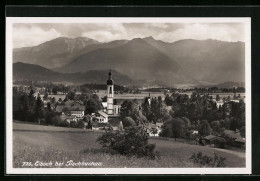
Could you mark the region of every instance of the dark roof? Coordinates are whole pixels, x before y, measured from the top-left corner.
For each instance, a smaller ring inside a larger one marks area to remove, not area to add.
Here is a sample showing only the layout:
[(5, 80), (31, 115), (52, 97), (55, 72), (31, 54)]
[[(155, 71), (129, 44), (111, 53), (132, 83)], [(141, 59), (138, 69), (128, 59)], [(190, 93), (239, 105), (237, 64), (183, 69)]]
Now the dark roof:
[(107, 85), (113, 85), (113, 80), (111, 79), (109, 80), (107, 80)]
[(217, 136), (211, 135), (207, 135), (209, 136), (205, 136), (204, 139), (207, 140), (211, 141), (216, 140), (226, 141), (225, 140), (225, 139)]
[(236, 141), (234, 142), (245, 143), (245, 140), (242, 138), (238, 138), (234, 140)]
[(223, 133), (230, 137), (233, 138), (237, 138), (235, 139), (242, 138), (239, 132), (236, 132), (232, 130), (226, 130), (222, 131), (225, 132)]
[(110, 71), (109, 73), (109, 77), (107, 81), (107, 85), (113, 85), (112, 75)]

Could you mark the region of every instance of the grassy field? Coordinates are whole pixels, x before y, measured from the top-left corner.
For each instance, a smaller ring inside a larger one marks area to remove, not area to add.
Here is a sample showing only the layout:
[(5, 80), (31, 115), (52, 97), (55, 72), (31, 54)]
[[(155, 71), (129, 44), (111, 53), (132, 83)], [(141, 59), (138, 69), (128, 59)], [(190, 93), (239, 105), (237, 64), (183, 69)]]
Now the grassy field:
[[(85, 130), (73, 128), (66, 128), (19, 123), (14, 123), (13, 142), (13, 167), (23, 167), (23, 161), (35, 163), (37, 161), (45, 162), (56, 161), (65, 163), (70, 160), (74, 162), (98, 162), (103, 164), (96, 166), (99, 167), (198, 167), (198, 165), (193, 164), (189, 159), (192, 154), (200, 151), (205, 154), (211, 156), (215, 153), (226, 158), (225, 162), (227, 167), (245, 167), (245, 157), (207, 147), (196, 145), (191, 145), (180, 142), (156, 139), (151, 138), (150, 142), (156, 144), (156, 150), (160, 153), (161, 157), (160, 159), (152, 160), (148, 160), (144, 158), (127, 157), (119, 155), (113, 155), (97, 151), (101, 146), (94, 140), (103, 132), (99, 131)], [(63, 165), (57, 167), (67, 167)]]

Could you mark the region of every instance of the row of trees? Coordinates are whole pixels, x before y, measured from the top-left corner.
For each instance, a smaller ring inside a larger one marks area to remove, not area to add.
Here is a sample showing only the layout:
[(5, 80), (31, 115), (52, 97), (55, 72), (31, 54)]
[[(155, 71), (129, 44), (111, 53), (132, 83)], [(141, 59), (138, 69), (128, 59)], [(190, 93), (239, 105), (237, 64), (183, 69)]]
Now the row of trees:
[[(42, 124), (52, 125), (66, 127), (82, 128), (86, 126), (84, 122), (89, 122), (90, 118), (87, 116), (81, 121), (76, 122), (74, 121), (68, 122), (60, 118), (61, 113), (57, 112), (53, 109), (57, 104), (55, 98), (49, 98), (47, 93), (43, 98), (44, 100), (48, 101), (46, 108), (40, 96), (34, 96), (35, 92), (32, 86), (29, 93), (22, 91), (19, 88), (15, 87), (13, 89), (13, 118), (17, 120), (29, 122), (36, 122)], [(75, 101), (79, 100), (83, 101), (86, 108), (86, 113), (90, 113), (97, 112), (101, 107), (99, 99), (97, 95), (89, 93), (87, 94), (77, 95), (71, 92), (67, 95), (65, 99), (61, 104), (70, 99)]]
[(20, 91), (15, 87), (14, 86), (13, 93), (13, 115), (14, 119), (19, 119), (17, 120), (25, 121), (40, 122), (40, 121), (44, 116), (44, 106), (42, 101), (39, 95), (38, 94), (37, 99), (34, 95), (34, 92), (32, 88), (29, 94), (28, 94), (24, 92)]
[[(190, 137), (191, 130), (198, 130), (199, 135), (204, 136), (211, 134), (217, 135), (219, 136), (223, 134), (223, 130), (228, 129), (234, 130), (239, 129), (241, 134), (241, 136), (245, 136), (245, 104), (242, 100), (238, 103), (230, 101), (225, 103), (224, 105), (217, 108), (216, 103), (210, 98), (208, 94), (202, 95), (197, 93), (193, 93), (190, 98), (184, 94), (179, 94), (173, 93), (171, 96), (167, 95), (165, 99), (165, 104), (172, 107), (172, 110), (170, 112), (171, 119), (167, 120), (163, 127), (162, 136), (172, 137), (177, 138), (177, 137), (188, 138)], [(186, 120), (190, 120), (189, 127)]]
[(64, 100), (65, 103), (67, 100), (71, 100), (75, 101), (82, 102), (85, 107), (85, 113), (87, 114), (96, 113), (102, 108), (101, 101), (99, 99), (98, 95), (91, 92), (84, 93), (76, 95), (75, 92), (69, 92), (66, 96)]
[(206, 93), (243, 93), (245, 92), (245, 88), (244, 87), (240, 87), (226, 88), (213, 87), (205, 88), (200, 88), (194, 87), (196, 88), (184, 89), (169, 89), (172, 91), (189, 92)]
[(223, 130), (228, 129), (234, 130), (238, 129), (241, 130), (241, 135), (244, 136), (245, 122), (245, 105), (243, 101), (238, 103), (234, 102), (228, 102), (218, 108), (217, 108), (216, 104), (207, 94), (201, 95), (194, 93), (190, 96), (183, 94), (177, 94), (173, 93), (171, 96), (167, 95), (164, 101), (162, 101), (161, 97), (150, 99), (146, 97), (141, 105), (136, 101), (124, 101), (121, 107), (121, 117), (124, 127), (127, 127), (133, 125), (138, 125), (148, 123), (155, 123), (160, 122), (164, 123), (161, 134), (161, 136), (180, 138), (191, 138), (192, 130), (198, 130), (200, 136), (205, 136), (211, 134), (218, 135), (222, 134)]

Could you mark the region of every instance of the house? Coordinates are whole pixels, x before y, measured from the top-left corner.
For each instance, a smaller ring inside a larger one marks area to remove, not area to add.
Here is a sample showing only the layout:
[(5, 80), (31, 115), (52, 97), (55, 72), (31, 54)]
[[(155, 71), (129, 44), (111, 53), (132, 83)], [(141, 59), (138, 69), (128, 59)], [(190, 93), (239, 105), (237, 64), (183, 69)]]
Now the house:
[(246, 143), (245, 138), (237, 138), (233, 141), (236, 141), (234, 142), (240, 145), (245, 145), (245, 141)]
[(72, 116), (63, 114), (63, 115), (60, 116), (61, 120), (63, 121), (67, 121), (69, 123), (72, 121), (76, 121), (77, 123), (78, 120), (76, 116)]
[(198, 135), (199, 134), (198, 130), (192, 130), (192, 134), (194, 135)]
[(224, 103), (221, 99), (220, 101), (216, 101), (216, 105), (218, 109), (221, 105), (222, 107)]
[(225, 143), (225, 139), (214, 135), (207, 135), (209, 136), (205, 136), (203, 139), (205, 142), (205, 144), (216, 144), (217, 142), (217, 144), (221, 143)]
[(238, 103), (241, 101), (237, 99), (234, 99), (229, 101), (233, 102)]
[(63, 116), (64, 114), (67, 115), (75, 116), (79, 119), (82, 119), (84, 116), (85, 106), (80, 103), (81, 102), (77, 102), (70, 100), (69, 100), (65, 102), (64, 103), (63, 105), (59, 105), (56, 107), (56, 111), (61, 113)]
[(245, 138), (241, 138), (243, 137), (241, 136), (239, 130), (234, 131), (232, 130), (224, 130), (223, 133), (230, 138), (232, 138), (234, 141), (235, 142), (241, 145), (245, 145)]
[(77, 122), (78, 120), (76, 116), (66, 116), (68, 117), (64, 120), (67, 121), (69, 124), (72, 120), (73, 121)]
[(98, 115), (97, 113), (94, 117), (94, 119), (101, 123), (107, 123), (108, 121), (108, 116), (105, 112), (101, 111), (98, 111)]
[(84, 111), (70, 111), (70, 115), (72, 116), (76, 116), (78, 118), (83, 118), (84, 116)]

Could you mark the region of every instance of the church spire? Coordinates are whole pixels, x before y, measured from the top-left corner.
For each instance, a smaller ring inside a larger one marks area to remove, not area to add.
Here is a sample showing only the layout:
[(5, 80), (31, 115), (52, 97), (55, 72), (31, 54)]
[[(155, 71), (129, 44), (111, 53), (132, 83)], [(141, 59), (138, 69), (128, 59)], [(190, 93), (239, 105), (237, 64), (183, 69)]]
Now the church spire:
[(107, 81), (107, 85), (113, 85), (112, 75), (111, 71), (108, 73), (109, 77)]

